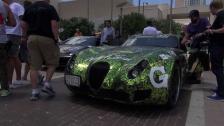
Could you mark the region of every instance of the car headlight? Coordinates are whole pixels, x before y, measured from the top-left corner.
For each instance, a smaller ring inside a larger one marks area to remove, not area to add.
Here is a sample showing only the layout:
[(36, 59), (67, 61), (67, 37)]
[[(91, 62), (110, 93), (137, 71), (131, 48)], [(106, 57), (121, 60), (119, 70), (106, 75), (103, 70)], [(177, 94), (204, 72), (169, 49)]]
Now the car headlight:
[(128, 73), (128, 78), (130, 79), (134, 79), (139, 75), (148, 67), (149, 63), (147, 60), (143, 60), (140, 62), (135, 66), (133, 66), (135, 67), (131, 69)]
[(131, 73), (132, 77), (136, 78), (139, 74), (139, 72), (136, 68), (136, 70), (133, 70)]
[(141, 67), (141, 69), (145, 69), (148, 65), (150, 63), (146, 60), (142, 60), (139, 64)]
[(69, 60), (67, 64), (67, 71), (71, 71), (74, 67), (76, 57), (75, 53)]

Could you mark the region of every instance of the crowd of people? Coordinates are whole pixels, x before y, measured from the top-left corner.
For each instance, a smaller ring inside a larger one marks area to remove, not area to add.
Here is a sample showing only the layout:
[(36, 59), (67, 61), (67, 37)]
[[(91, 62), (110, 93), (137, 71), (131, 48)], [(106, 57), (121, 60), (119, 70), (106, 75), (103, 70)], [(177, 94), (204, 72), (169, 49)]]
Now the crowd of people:
[[(0, 0), (0, 58), (1, 56), (0, 65), (0, 83), (1, 87), (0, 96), (7, 96), (11, 94), (10, 90), (15, 84), (19, 85), (23, 84), (23, 80), (27, 80), (28, 73), (30, 70), (30, 77), (32, 86), (32, 90), (30, 100), (35, 101), (39, 99), (41, 91), (48, 94), (49, 97), (53, 97), (55, 93), (52, 86), (51, 80), (59, 61), (59, 50), (57, 43), (59, 38), (58, 27), (59, 17), (54, 7), (49, 4), (50, 0), (40, 0), (34, 3), (27, 1), (24, 2), (23, 6), (14, 0)], [(224, 100), (224, 75), (223, 70), (224, 48), (224, 11), (222, 2), (215, 0), (211, 2), (210, 7), (211, 13), (216, 16), (214, 23), (211, 25), (207, 18), (201, 18), (199, 10), (192, 10), (189, 14), (189, 18), (191, 19), (191, 23), (187, 26), (183, 28), (181, 44), (183, 49), (185, 49), (185, 45), (194, 42), (194, 38), (203, 36), (204, 34), (209, 35), (210, 44), (209, 44), (210, 62), (209, 60), (209, 55), (201, 52), (191, 54), (189, 58), (189, 64), (188, 68), (189, 72), (193, 72), (192, 69), (194, 62), (198, 59), (202, 63), (204, 70), (210, 70), (210, 63), (211, 61), (211, 69), (216, 76), (218, 85), (214, 92), (215, 93), (207, 98), (214, 100)], [(114, 28), (112, 26), (112, 22), (109, 20), (105, 22), (105, 26), (101, 32), (100, 45), (106, 44), (110, 45), (116, 37)], [(142, 35), (158, 35), (162, 32), (158, 30), (152, 25), (152, 22), (148, 21), (147, 26), (143, 31)], [(44, 62), (47, 67), (46, 76), (43, 82), (43, 76), (39, 73)], [(25, 62), (26, 64), (24, 75), (21, 75), (21, 62)], [(73, 36), (82, 36), (82, 32), (77, 28)], [(200, 83), (200, 76), (193, 79), (196, 83)], [(12, 81), (14, 69), (16, 73), (16, 80)], [(40, 91), (38, 84), (44, 84)], [(192, 75), (198, 73), (191, 73)]]
[[(10, 88), (14, 88), (14, 85), (19, 85), (23, 84), (23, 80), (27, 80), (27, 75), (30, 70), (30, 78), (32, 86), (32, 90), (30, 100), (35, 101), (39, 99), (41, 91), (48, 94), (49, 97), (53, 97), (55, 94), (51, 84), (51, 79), (57, 66), (59, 62), (59, 49), (57, 45), (58, 39), (58, 25), (59, 17), (54, 7), (49, 4), (50, 0), (41, 0), (34, 3), (25, 0), (23, 6), (15, 0), (1, 0), (0, 3), (0, 53), (1, 58), (0, 67), (0, 81), (1, 87), (0, 96), (7, 96), (11, 94)], [(39, 71), (41, 70), (43, 63), (47, 66), (46, 76), (44, 81), (42, 82), (44, 76), (41, 76)], [(21, 61), (26, 63), (25, 71), (23, 77), (21, 74)], [(12, 81), (14, 69), (16, 72), (16, 80)], [(40, 91), (38, 84), (44, 84)]]
[[(208, 49), (210, 56), (204, 53), (196, 52), (198, 53), (192, 53), (189, 58), (189, 62), (188, 67), (189, 72), (193, 72), (192, 70), (194, 66), (194, 62), (199, 59), (199, 61), (203, 66), (204, 70), (209, 70), (210, 68), (209, 62), (210, 64), (211, 62), (211, 69), (214, 74), (215, 74), (217, 81), (217, 89), (213, 90), (214, 94), (210, 96), (208, 96), (208, 99), (217, 101), (224, 100), (224, 75), (223, 70), (224, 50), (224, 16), (223, 3), (220, 1), (215, 0), (210, 3), (210, 9), (211, 13), (215, 16), (215, 19), (212, 25), (209, 22), (206, 18), (201, 18), (198, 10), (192, 10), (189, 15), (191, 22), (187, 27), (183, 27), (183, 37), (181, 43), (183, 45), (188, 45), (189, 43), (192, 45), (191, 48), (196, 48), (200, 49), (200, 46), (198, 46), (199, 40), (203, 40), (204, 42), (204, 39), (197, 39), (199, 38), (203, 38), (205, 35), (207, 40), (208, 37), (209, 42)], [(196, 81), (196, 83), (200, 83), (200, 76), (196, 76), (198, 77), (192, 79)], [(196, 74), (197, 75), (202, 75), (195, 73), (191, 73), (192, 75)]]

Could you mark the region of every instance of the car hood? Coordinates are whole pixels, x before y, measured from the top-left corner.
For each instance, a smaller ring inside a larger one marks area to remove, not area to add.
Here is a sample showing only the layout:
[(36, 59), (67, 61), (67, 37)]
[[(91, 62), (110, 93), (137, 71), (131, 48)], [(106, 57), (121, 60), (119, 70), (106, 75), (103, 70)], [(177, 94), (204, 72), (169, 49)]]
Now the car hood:
[(154, 59), (162, 58), (163, 59), (168, 59), (173, 58), (176, 54), (174, 53), (174, 49), (170, 48), (150, 47), (99, 47), (97, 48), (92, 48), (82, 51), (77, 57), (76, 61), (79, 62), (92, 63), (101, 61), (108, 62), (118, 62), (121, 64), (126, 64), (135, 65), (142, 60), (145, 59), (149, 60), (153, 58)]
[(75, 58), (70, 60), (72, 61), (76, 61), (69, 65), (70, 71), (73, 74), (79, 75), (85, 78), (86, 78), (86, 73), (89, 67), (90, 67), (94, 64), (100, 62), (104, 62), (109, 63), (111, 72), (116, 73), (126, 73), (143, 60), (147, 60), (149, 63), (150, 67), (157, 66), (165, 66), (168, 71), (170, 72), (175, 59), (176, 54), (172, 48), (147, 47), (94, 47), (82, 51), (74, 57), (72, 58)]

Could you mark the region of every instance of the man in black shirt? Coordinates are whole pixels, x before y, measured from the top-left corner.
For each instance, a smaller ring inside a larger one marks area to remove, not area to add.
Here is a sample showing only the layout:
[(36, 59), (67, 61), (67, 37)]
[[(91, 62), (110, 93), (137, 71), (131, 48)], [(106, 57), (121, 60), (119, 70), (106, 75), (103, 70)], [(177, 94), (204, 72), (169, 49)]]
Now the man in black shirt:
[(24, 41), (27, 36), (28, 38), (28, 47), (31, 59), (30, 60), (30, 74), (33, 91), (32, 89), (32, 95), (30, 100), (35, 101), (39, 99), (40, 93), (37, 84), (38, 72), (41, 68), (44, 62), (47, 66), (47, 72), (46, 79), (44, 83), (44, 88), (43, 86), (42, 91), (46, 93), (50, 96), (54, 96), (56, 94), (55, 93), (50, 83), (56, 67), (57, 67), (59, 60), (59, 49), (57, 45), (58, 37), (58, 25), (59, 17), (54, 7), (49, 4), (49, 0), (41, 0), (32, 4), (25, 12), (23, 19), (22, 28), (23, 26), (23, 33)]
[(207, 97), (210, 99), (219, 101), (224, 100), (224, 69), (223, 65), (224, 55), (224, 16), (223, 3), (220, 1), (213, 1), (212, 3), (211, 1), (210, 7), (211, 13), (216, 16), (216, 18), (211, 28), (212, 29), (207, 30), (207, 31), (210, 35), (210, 50), (211, 58), (212, 70), (215, 75), (216, 75), (217, 81), (218, 86), (213, 95)]

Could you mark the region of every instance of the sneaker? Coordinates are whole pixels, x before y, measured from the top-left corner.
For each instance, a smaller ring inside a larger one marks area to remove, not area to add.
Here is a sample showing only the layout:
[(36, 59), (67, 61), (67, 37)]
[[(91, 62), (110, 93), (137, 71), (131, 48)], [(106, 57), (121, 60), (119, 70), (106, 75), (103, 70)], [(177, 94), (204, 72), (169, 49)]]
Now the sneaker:
[(9, 84), (9, 88), (12, 89), (18, 88), (14, 85), (12, 84), (11, 84)]
[(55, 96), (55, 92), (52, 87), (48, 87), (44, 86), (42, 89), (42, 93), (43, 92), (49, 95), (49, 97), (54, 97)]
[(217, 101), (224, 101), (224, 97), (219, 96), (217, 93), (214, 93), (213, 95), (206, 97), (210, 100)]
[(40, 99), (40, 94), (32, 94), (30, 98), (31, 101), (36, 101)]
[(216, 89), (211, 89), (212, 92), (216, 93), (218, 91), (217, 87)]
[(14, 80), (12, 84), (15, 85), (23, 85), (23, 82), (20, 80), (15, 80), (15, 82)]
[(0, 93), (1, 97), (6, 97), (10, 95), (12, 93), (8, 90), (1, 90)]

